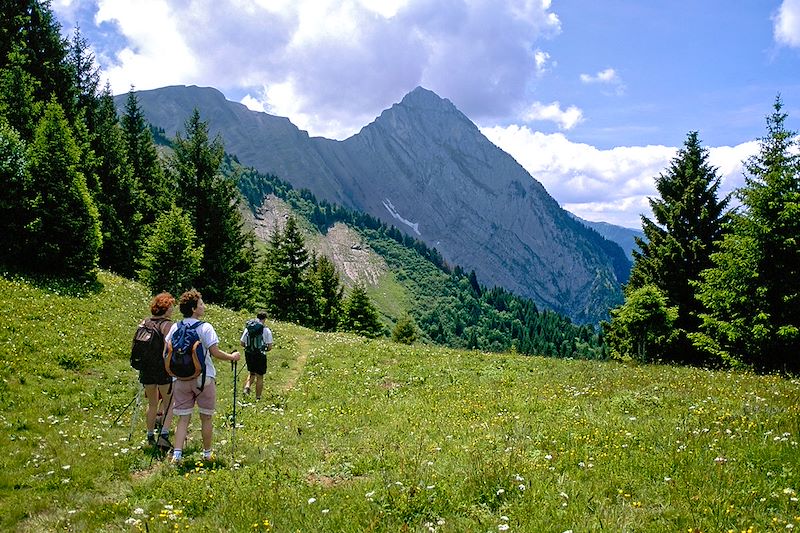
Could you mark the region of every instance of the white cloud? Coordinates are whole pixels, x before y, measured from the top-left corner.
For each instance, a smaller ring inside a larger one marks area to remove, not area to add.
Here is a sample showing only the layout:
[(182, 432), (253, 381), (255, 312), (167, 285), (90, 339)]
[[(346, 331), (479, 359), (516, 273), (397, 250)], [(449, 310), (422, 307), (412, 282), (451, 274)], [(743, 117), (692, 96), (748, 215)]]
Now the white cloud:
[(800, 47), (800, 0), (783, 0), (783, 1), (776, 15), (773, 19), (774, 27), (774, 37), (777, 43), (793, 47)]
[(585, 84), (599, 84), (613, 87), (616, 94), (620, 95), (624, 93), (625, 89), (625, 85), (615, 69), (611, 68), (607, 68), (593, 75), (582, 73), (580, 77), (581, 82)]
[(608, 68), (604, 70), (599, 72), (593, 76), (588, 74), (581, 74), (580, 77), (581, 81), (585, 83), (617, 83), (620, 81), (618, 76), (616, 72), (613, 68)]
[(534, 59), (535, 67), (537, 75), (541, 76), (548, 71), (548, 63), (551, 57), (549, 53), (538, 49), (534, 53)]
[(99, 56), (98, 60), (103, 67), (103, 74), (109, 81), (115, 93), (126, 92), (132, 84), (141, 89), (157, 87), (167, 85), (197, 82), (198, 64), (194, 51), (189, 48), (178, 30), (177, 17), (165, 0), (140, 0), (134, 3), (111, 0), (99, 0), (95, 19), (95, 24), (114, 23), (128, 39), (130, 44), (118, 51), (114, 57)]
[[(548, 134), (534, 131), (524, 126), (511, 125), (507, 127), (492, 127), (480, 129), (491, 141), (514, 157), (563, 207), (588, 220), (604, 221), (628, 227), (640, 227), (640, 213), (652, 216), (647, 198), (656, 195), (655, 178), (666, 169), (679, 148), (663, 146), (626, 146), (603, 150), (586, 144), (571, 142), (562, 133)], [(731, 147), (709, 148), (709, 160), (722, 177), (721, 196), (743, 184), (741, 162), (758, 150), (757, 142), (750, 142)]]
[(528, 104), (530, 84), (550, 61), (545, 52), (536, 53), (541, 40), (559, 33), (562, 25), (547, 1), (511, 0), (500, 3), (490, 0), (244, 0), (97, 0), (76, 9), (77, 1), (55, 0), (54, 8), (65, 26), (91, 27), (104, 41), (97, 58), (115, 93), (126, 92), (131, 84), (142, 90), (173, 84), (193, 84), (216, 87), (226, 94), (245, 95), (255, 99), (281, 91), (272, 87), (290, 87), (297, 100), (272, 96), (261, 104), (275, 113), (297, 119), (296, 111), (308, 119), (302, 126), (316, 135), (336, 131), (339, 138), (352, 134), (419, 84), (447, 97), (474, 120), (504, 116)]
[(572, 128), (583, 120), (583, 115), (581, 110), (575, 106), (570, 106), (562, 111), (560, 103), (558, 101), (548, 104), (543, 104), (539, 102), (533, 102), (523, 116), (523, 120), (527, 122), (538, 121), (548, 121), (556, 123), (560, 129), (567, 130)]

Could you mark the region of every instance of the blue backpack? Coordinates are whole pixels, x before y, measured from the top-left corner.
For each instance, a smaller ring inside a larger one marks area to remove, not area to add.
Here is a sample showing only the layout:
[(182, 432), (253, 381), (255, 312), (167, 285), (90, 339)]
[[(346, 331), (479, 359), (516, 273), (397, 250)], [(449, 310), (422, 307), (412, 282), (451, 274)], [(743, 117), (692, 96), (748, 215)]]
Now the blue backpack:
[(181, 320), (178, 325), (170, 340), (167, 342), (164, 362), (167, 373), (179, 380), (190, 380), (202, 375), (202, 380), (200, 390), (202, 391), (205, 384), (206, 372), (206, 360), (205, 351), (196, 329), (204, 322), (198, 321), (190, 325)]

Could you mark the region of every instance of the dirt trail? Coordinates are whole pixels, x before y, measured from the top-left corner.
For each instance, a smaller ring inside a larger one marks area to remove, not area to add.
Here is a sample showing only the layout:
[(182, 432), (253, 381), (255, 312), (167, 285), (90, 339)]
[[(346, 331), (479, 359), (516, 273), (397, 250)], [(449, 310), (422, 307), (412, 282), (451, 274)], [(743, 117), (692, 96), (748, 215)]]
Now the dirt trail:
[(298, 355), (292, 368), (290, 369), (288, 377), (286, 381), (281, 388), (282, 392), (286, 392), (294, 388), (300, 376), (304, 369), (311, 346), (311, 339), (305, 336), (303, 336), (298, 338)]

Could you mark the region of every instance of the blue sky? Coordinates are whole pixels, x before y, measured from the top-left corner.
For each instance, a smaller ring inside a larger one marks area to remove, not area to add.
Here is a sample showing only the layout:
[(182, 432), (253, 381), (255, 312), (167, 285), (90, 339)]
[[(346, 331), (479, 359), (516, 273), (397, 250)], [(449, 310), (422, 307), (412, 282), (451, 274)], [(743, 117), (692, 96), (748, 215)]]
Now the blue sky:
[(587, 219), (638, 227), (640, 214), (650, 215), (647, 198), (655, 194), (654, 178), (664, 170), (689, 131), (697, 129), (723, 179), (723, 193), (743, 184), (741, 162), (757, 150), (755, 139), (765, 134), (765, 119), (777, 94), (781, 93), (792, 129), (800, 129), (800, 0), (564, 0), (137, 0), (53, 0), (52, 6), (67, 34), (78, 23), (115, 93), (179, 84), (212, 86), (252, 108), (287, 117), (310, 134), (341, 139), (353, 134), (419, 84), (450, 100), (479, 126), (486, 136), (517, 159), (566, 208)]

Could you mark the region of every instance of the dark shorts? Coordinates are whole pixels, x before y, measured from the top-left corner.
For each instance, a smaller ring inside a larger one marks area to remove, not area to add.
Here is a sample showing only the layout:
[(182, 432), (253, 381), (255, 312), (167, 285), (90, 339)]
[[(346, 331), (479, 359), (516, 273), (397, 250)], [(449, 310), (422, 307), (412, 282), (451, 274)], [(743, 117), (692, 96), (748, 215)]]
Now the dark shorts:
[(245, 351), (245, 358), (248, 370), (250, 373), (254, 373), (260, 375), (265, 375), (267, 370), (267, 363), (266, 354), (262, 352), (251, 352)]
[(167, 373), (163, 364), (161, 365), (148, 365), (139, 371), (139, 382), (144, 385), (165, 385), (172, 382), (172, 377)]

